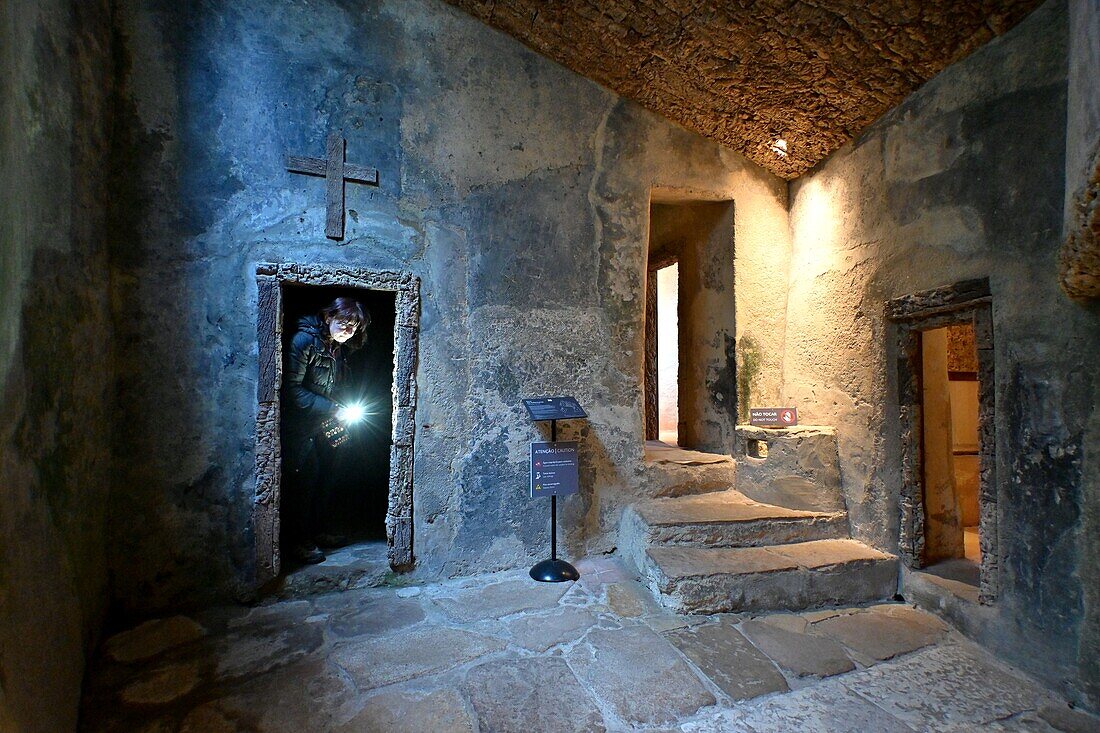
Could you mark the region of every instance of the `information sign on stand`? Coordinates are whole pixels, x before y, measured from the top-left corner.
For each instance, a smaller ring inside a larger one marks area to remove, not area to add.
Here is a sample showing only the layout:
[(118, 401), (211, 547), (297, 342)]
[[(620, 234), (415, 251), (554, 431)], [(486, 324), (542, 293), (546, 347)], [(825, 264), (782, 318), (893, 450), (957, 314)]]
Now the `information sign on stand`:
[(533, 422), (551, 421), (551, 441), (531, 442), (530, 486), (532, 498), (549, 495), (551, 499), (551, 558), (537, 563), (530, 571), (530, 576), (539, 582), (559, 582), (579, 579), (579, 572), (569, 563), (557, 557), (557, 496), (577, 493), (579, 489), (579, 470), (578, 445), (576, 441), (557, 441), (557, 420), (587, 418), (586, 414), (574, 397), (568, 396), (549, 396), (522, 400)]
[(555, 442), (531, 442), (531, 462), (530, 485), (532, 498), (543, 496), (562, 496), (577, 493), (579, 489), (579, 472), (578, 445), (576, 441), (559, 441)]

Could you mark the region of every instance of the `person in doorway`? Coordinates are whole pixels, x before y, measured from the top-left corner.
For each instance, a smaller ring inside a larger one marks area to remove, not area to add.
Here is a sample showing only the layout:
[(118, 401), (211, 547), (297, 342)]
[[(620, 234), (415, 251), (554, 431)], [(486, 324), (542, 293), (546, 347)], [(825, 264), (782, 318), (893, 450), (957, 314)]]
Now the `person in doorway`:
[(353, 409), (341, 402), (341, 388), (347, 387), (347, 352), (363, 345), (370, 318), (359, 302), (351, 298), (339, 297), (317, 314), (300, 319), (290, 345), (283, 388), (283, 410), (284, 483), (282, 519), (285, 539), (295, 560), (310, 564), (324, 561), (325, 555), (318, 545), (332, 547), (342, 545), (344, 540), (328, 531), (329, 484), (337, 449), (349, 421), (354, 420)]

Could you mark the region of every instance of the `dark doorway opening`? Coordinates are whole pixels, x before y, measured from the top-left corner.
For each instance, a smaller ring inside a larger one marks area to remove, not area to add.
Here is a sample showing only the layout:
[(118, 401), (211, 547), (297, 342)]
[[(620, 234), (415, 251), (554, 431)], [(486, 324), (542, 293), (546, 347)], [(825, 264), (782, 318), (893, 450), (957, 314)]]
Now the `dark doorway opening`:
[[(334, 396), (343, 404), (357, 403), (366, 407), (364, 420), (349, 427), (347, 442), (329, 452), (328, 470), (320, 479), (328, 495), (323, 520), (325, 533), (343, 536), (347, 543), (387, 540), (386, 517), (389, 501), (389, 483), (391, 454), (396, 292), (341, 286), (283, 285), (282, 353), (284, 360), (289, 358), (291, 342), (303, 317), (313, 316), (339, 296), (353, 298), (361, 303), (370, 320), (364, 344), (346, 355), (347, 373)], [(284, 501), (280, 511), (288, 512), (288, 503)], [(287, 469), (287, 456), (284, 452), (284, 476)], [(281, 526), (290, 524), (284, 515)], [(289, 365), (283, 363), (283, 374)]]

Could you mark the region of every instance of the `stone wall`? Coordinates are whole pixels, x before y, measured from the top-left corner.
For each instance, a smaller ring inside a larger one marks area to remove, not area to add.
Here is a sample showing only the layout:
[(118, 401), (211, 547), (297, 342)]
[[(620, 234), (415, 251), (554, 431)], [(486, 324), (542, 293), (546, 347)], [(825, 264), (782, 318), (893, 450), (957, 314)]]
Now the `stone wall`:
[[(1064, 235), (1069, 236), (1078, 222), (1077, 205), (1091, 180), (1096, 182), (1100, 176), (1100, 80), (1100, 5), (1094, 0), (1070, 0), (1068, 86), (1065, 197), (1066, 214)], [(1100, 379), (1093, 379), (1091, 399), (1092, 407), (1084, 433), (1082, 463), (1082, 517), (1078, 540), (1084, 609), (1078, 653), (1082, 680), (1094, 708), (1100, 709), (1100, 628), (1100, 545), (1100, 408)], [(1075, 307), (1085, 318), (1090, 312), (1094, 323), (1100, 318), (1100, 299), (1094, 298), (1089, 302), (1079, 301)], [(1093, 257), (1099, 257), (1097, 231), (1097, 204), (1093, 201)], [(1091, 272), (1094, 284), (1100, 276), (1100, 269)]]
[(1095, 669), (1089, 671), (1081, 621), (1097, 614), (1087, 589), (1100, 586), (1095, 559), (1079, 540), (1089, 487), (1085, 458), (1097, 441), (1095, 345), (1100, 342), (1100, 324), (1094, 312), (1071, 303), (1059, 290), (1056, 261), (1061, 240), (1066, 139), (1067, 5), (1055, 0), (1043, 6), (1017, 28), (936, 77), (812, 173), (791, 185), (791, 224), (793, 241), (783, 388), (806, 422), (836, 425), (844, 487), (855, 534), (887, 550), (897, 550), (900, 436), (896, 355), (883, 307), (887, 299), (987, 275), (992, 289), (997, 396), (996, 439), (1002, 592), (993, 608), (993, 622), (981, 625), (982, 642), (1075, 695), (1095, 682)]
[[(629, 103), (438, 0), (380, 3), (315, 2), (162, 3), (124, 0), (118, 14), (124, 62), (119, 158), (121, 211), (113, 228), (112, 279), (118, 329), (120, 402), (113, 548), (117, 599), (134, 612), (251, 591), (257, 362), (255, 265), (259, 262), (318, 263), (407, 272), (421, 279), (422, 302), (414, 492), (414, 551), (421, 576), (473, 573), (530, 563), (548, 550), (548, 506), (527, 498), (527, 442), (539, 434), (522, 410), (520, 397), (553, 392), (574, 393), (592, 419), (563, 425), (560, 437), (581, 439), (584, 493), (563, 503), (564, 555), (612, 550), (619, 509), (641, 482), (644, 275), (651, 190), (687, 192), (689, 198), (734, 201), (737, 257), (784, 264), (789, 245), (785, 208), (786, 184), (735, 154)], [(321, 155), (329, 130), (344, 129), (348, 161), (379, 168), (380, 188), (347, 185), (348, 235), (339, 243), (324, 239), (324, 182), (285, 172), (283, 154)], [(768, 353), (779, 354), (782, 332), (761, 335)], [(781, 320), (781, 301), (754, 311)]]
[(0, 578), (0, 730), (21, 733), (75, 730), (84, 664), (107, 607), (107, 570), (105, 554), (105, 514), (110, 446), (109, 423), (112, 388), (110, 315), (104, 226), (110, 60), (110, 18), (107, 2), (6, 2), (0, 17), (0, 107), (0, 330)]

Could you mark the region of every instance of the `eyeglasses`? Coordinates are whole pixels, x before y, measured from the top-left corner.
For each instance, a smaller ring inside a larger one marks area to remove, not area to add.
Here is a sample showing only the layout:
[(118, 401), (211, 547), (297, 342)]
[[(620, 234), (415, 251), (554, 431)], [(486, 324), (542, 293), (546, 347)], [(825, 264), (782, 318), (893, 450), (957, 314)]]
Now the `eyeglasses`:
[(357, 320), (341, 318), (333, 319), (335, 324), (342, 329), (352, 328), (353, 330), (358, 327), (360, 322)]

